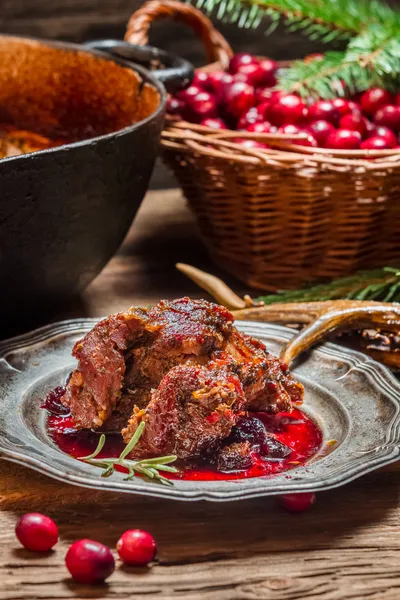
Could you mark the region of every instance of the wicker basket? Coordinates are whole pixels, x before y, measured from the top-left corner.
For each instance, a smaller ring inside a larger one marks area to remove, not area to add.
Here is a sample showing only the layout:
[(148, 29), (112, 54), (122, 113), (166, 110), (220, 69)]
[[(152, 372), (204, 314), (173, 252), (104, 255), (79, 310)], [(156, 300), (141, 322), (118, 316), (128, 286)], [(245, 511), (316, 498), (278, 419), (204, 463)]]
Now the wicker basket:
[[(260, 151), (246, 149), (232, 141), (238, 132), (220, 132), (189, 123), (169, 120), (162, 137), (163, 157), (175, 174), (197, 219), (202, 236), (213, 260), (220, 266), (254, 288), (297, 287), (316, 279), (341, 276), (360, 269), (400, 262), (400, 150), (374, 151), (338, 151), (310, 148), (291, 144), (285, 135), (259, 134), (240, 134), (240, 138), (249, 137), (267, 142), (270, 149)], [(204, 70), (225, 69), (233, 52), (227, 42), (204, 15), (190, 6), (178, 2), (151, 0), (131, 16), (125, 40), (138, 44), (147, 44), (148, 29), (153, 21), (165, 17), (186, 23), (203, 39), (211, 63)]]

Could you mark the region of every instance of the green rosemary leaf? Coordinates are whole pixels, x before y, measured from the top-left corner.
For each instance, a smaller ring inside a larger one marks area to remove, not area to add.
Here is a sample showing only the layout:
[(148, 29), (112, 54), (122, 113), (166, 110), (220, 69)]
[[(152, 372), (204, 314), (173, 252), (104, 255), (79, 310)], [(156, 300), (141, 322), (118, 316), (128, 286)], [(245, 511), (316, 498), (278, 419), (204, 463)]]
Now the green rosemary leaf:
[(158, 457), (146, 459), (142, 459), (141, 461), (137, 461), (137, 464), (144, 462), (149, 465), (156, 465), (154, 464), (162, 465), (166, 465), (170, 463), (174, 462), (178, 459), (176, 455), (167, 455), (169, 456), (162, 457)]
[(123, 461), (126, 456), (131, 452), (138, 442), (142, 434), (145, 427), (145, 423), (141, 422), (137, 428), (132, 438), (126, 447), (121, 454), (119, 458), (119, 461)]
[(95, 450), (91, 455), (84, 457), (80, 457), (79, 460), (85, 461), (89, 461), (89, 460), (94, 458), (100, 453), (104, 446), (106, 439), (106, 437), (103, 433), (100, 437), (98, 444)]

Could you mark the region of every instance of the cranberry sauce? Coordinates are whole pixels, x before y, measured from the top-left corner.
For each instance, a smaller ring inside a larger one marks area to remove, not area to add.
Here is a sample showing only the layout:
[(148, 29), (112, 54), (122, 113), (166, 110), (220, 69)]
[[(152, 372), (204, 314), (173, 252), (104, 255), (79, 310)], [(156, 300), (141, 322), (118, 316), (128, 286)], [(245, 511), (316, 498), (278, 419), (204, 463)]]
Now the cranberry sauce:
[[(273, 416), (262, 413), (252, 413), (252, 417), (260, 420), (264, 425), (270, 440), (277, 440), (278, 445), (290, 449), (283, 458), (274, 458), (263, 456), (263, 447), (256, 446), (251, 450), (252, 465), (244, 470), (226, 472), (218, 471), (213, 460), (185, 463), (177, 461), (176, 465), (179, 469), (179, 473), (173, 475), (167, 474), (172, 479), (197, 480), (228, 480), (271, 475), (290, 470), (305, 463), (309, 459), (320, 449), (322, 442), (322, 433), (318, 426), (304, 413), (296, 408), (291, 413), (283, 412)], [(87, 456), (95, 450), (99, 440), (99, 434), (89, 430), (76, 430), (70, 416), (65, 414), (65, 409), (59, 401), (65, 389), (57, 388), (48, 394), (42, 407), (48, 411), (47, 430), (54, 443), (64, 452), (76, 458)], [(120, 455), (125, 446), (120, 435), (107, 435), (105, 444), (98, 458), (115, 458)], [(243, 434), (238, 434), (234, 429), (232, 442), (244, 442)], [(246, 432), (244, 427), (244, 436)]]

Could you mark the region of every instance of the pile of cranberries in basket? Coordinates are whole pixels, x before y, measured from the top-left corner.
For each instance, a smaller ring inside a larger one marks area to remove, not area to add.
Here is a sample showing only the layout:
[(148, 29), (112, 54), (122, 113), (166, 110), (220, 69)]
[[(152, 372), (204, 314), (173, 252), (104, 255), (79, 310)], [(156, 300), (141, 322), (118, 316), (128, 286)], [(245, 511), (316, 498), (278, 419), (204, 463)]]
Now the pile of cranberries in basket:
[[(232, 56), (227, 73), (220, 71), (209, 73), (198, 71), (190, 87), (169, 98), (168, 115), (218, 130), (230, 129), (258, 134), (269, 133), (279, 133), (298, 136), (292, 142), (298, 145), (343, 150), (382, 150), (400, 148), (400, 93), (394, 94), (379, 88), (372, 88), (351, 99), (339, 97), (332, 100), (313, 100), (306, 102), (296, 94), (283, 92), (275, 88), (278, 82), (278, 64), (270, 59), (260, 59), (250, 54), (242, 53)], [(251, 139), (242, 139), (238, 137), (235, 141), (253, 149), (268, 148), (264, 142)], [(313, 55), (306, 60), (318, 60), (320, 55)], [(305, 137), (299, 138), (299, 133)]]

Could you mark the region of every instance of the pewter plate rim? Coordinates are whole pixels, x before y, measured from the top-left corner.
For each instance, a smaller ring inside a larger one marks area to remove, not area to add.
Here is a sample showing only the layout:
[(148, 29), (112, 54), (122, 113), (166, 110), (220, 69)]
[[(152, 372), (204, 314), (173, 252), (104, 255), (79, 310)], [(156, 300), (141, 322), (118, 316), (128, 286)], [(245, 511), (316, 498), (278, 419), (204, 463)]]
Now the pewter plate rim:
[[(329, 460), (334, 456), (336, 449), (331, 451), (330, 457), (322, 456), (280, 476), (263, 477), (228, 481), (200, 482), (175, 481), (174, 487), (161, 486), (138, 478), (125, 483), (121, 475), (111, 479), (101, 479), (96, 468), (81, 463), (59, 451), (54, 445), (40, 440), (24, 427), (24, 422), (10, 412), (0, 419), (0, 458), (26, 466), (56, 479), (86, 488), (145, 495), (168, 499), (189, 500), (228, 501), (294, 492), (320, 491), (338, 487), (378, 468), (398, 460), (400, 452), (400, 384), (388, 369), (361, 353), (332, 343), (325, 343), (309, 353), (294, 370), (301, 380), (301, 365), (314, 364), (325, 361), (329, 367), (324, 375), (329, 378), (329, 368), (337, 363), (350, 365), (347, 371), (334, 382), (344, 379), (346, 398), (337, 399), (350, 419), (349, 424), (351, 428), (358, 402), (346, 403), (351, 385), (346, 381), (351, 373), (366, 382), (367, 399), (370, 403), (373, 394), (378, 395), (382, 410), (391, 410), (391, 416), (384, 421), (380, 433), (384, 434), (386, 443), (363, 454), (346, 437), (341, 446), (341, 453), (349, 451), (348, 459), (328, 467)], [(10, 364), (10, 356), (32, 352), (33, 356), (40, 351), (49, 359), (42, 368), (44, 376), (50, 376), (60, 369), (60, 363), (56, 368), (52, 363), (52, 345), (61, 346), (61, 367), (73, 366), (73, 360), (69, 353), (73, 343), (71, 339), (86, 332), (101, 319), (74, 319), (50, 324), (25, 334), (0, 342), (0, 401), (16, 408), (16, 415), (22, 411), (22, 398), (35, 376), (35, 365), (33, 360), (19, 369)], [(250, 321), (241, 321), (236, 323), (239, 329), (257, 337), (273, 340), (280, 344), (289, 339), (296, 331), (282, 326)], [(367, 427), (357, 438), (366, 440), (370, 432)], [(18, 425), (18, 439), (13, 429)], [(315, 387), (319, 388), (319, 382), (314, 379)]]

